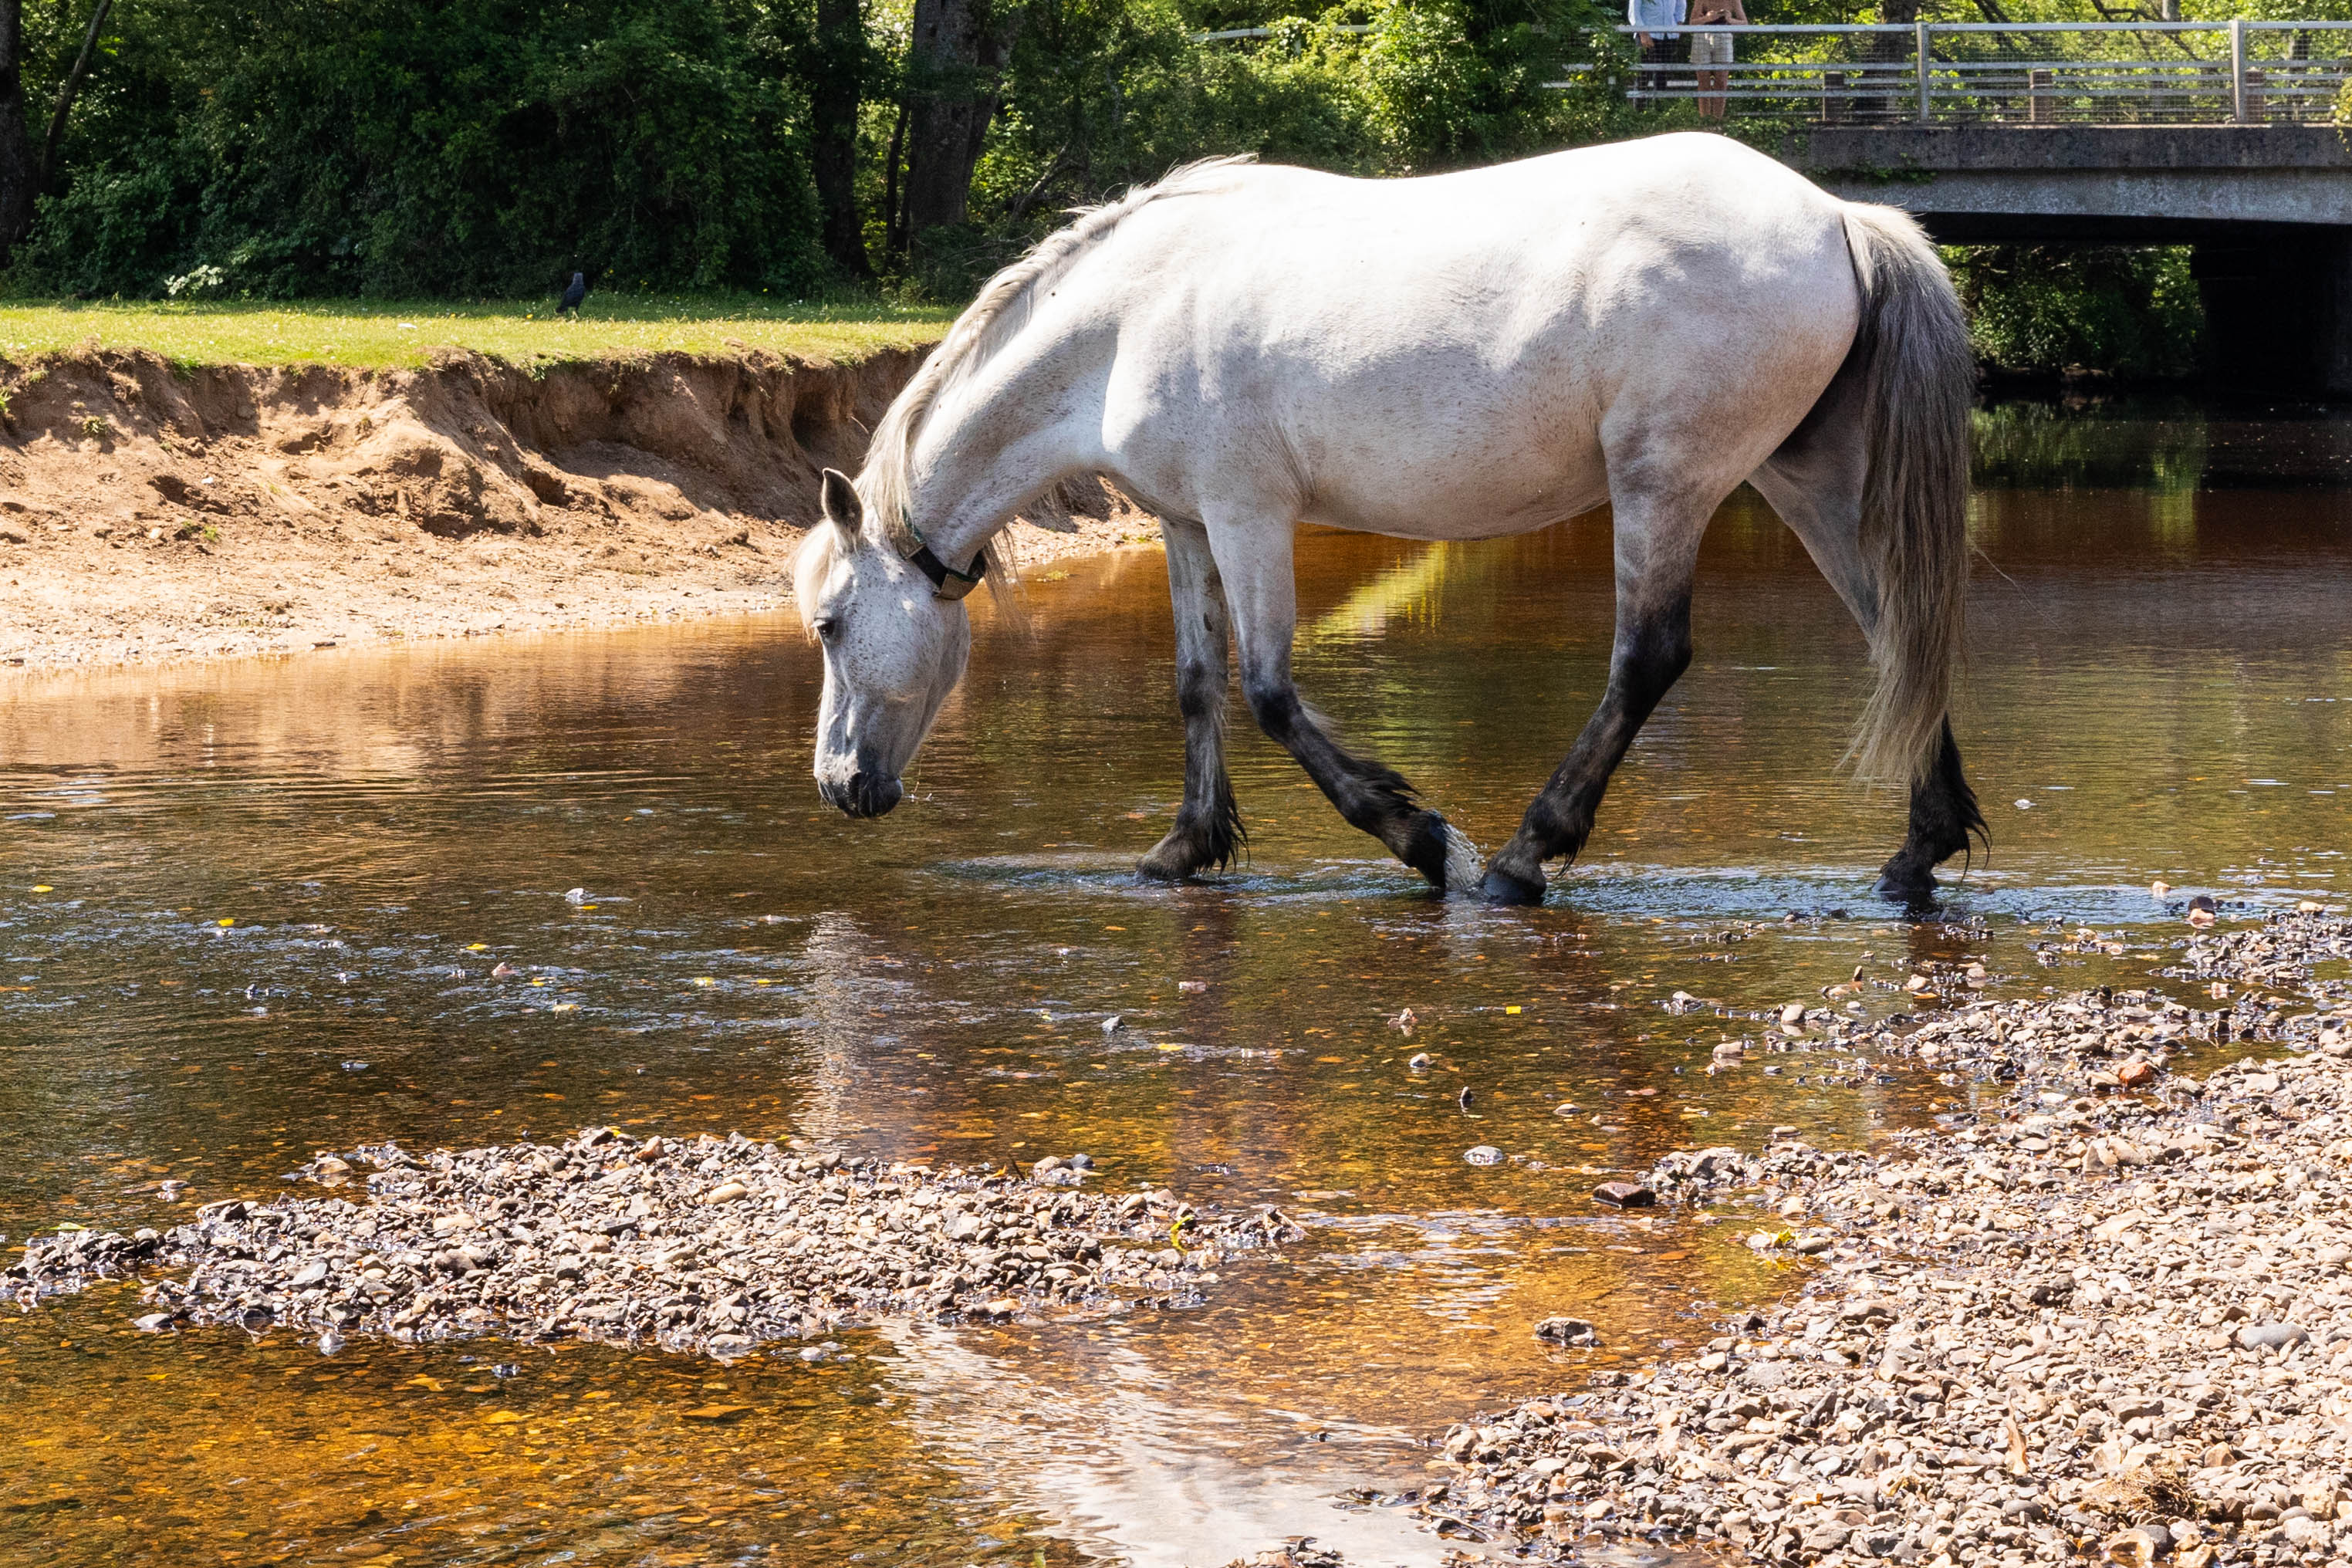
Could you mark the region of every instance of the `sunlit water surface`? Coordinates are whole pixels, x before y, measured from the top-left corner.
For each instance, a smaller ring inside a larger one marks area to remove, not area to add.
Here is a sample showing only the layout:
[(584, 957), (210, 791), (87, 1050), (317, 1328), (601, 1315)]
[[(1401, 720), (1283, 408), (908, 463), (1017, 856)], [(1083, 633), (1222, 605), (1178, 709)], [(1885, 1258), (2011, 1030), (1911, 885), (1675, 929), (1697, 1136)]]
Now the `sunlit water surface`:
[[(1237, 1264), (1194, 1310), (859, 1334), (847, 1362), (710, 1363), (646, 1351), (354, 1342), (332, 1357), (288, 1334), (137, 1336), (126, 1289), (50, 1303), (0, 1328), (13, 1461), (0, 1470), (0, 1555), (14, 1563), (1210, 1563), (1303, 1532), (1375, 1563), (1433, 1563), (1442, 1545), (1342, 1489), (1418, 1484), (1447, 1421), (1709, 1332), (1727, 1310), (1793, 1287), (1713, 1216), (1601, 1211), (1590, 1188), (1680, 1144), (1759, 1142), (1775, 1123), (1848, 1143), (1990, 1093), (1820, 1056), (1706, 1076), (1712, 1046), (1753, 1026), (1661, 1006), (1677, 988), (1738, 1010), (1811, 996), (1864, 965), (1886, 1012), (1915, 960), (1972, 954), (2025, 992), (2105, 976), (2095, 960), (2038, 958), (2053, 924), (2170, 941), (2150, 879), (2253, 901), (2346, 896), (2352, 752), (2346, 421), (2306, 412), (2015, 408), (1983, 419), (1970, 676), (1958, 729), (1994, 844), (1934, 921), (1900, 921), (1868, 891), (1902, 816), (1834, 771), (1864, 686), (1860, 639), (1798, 547), (1752, 499), (1734, 501), (1711, 533), (1696, 603), (1697, 660), (1620, 773), (1589, 856), (1535, 911), (1440, 902), (1342, 825), (1284, 756), (1237, 725), (1233, 764), (1252, 835), (1248, 866), (1217, 884), (1170, 890), (1130, 873), (1171, 815), (1181, 773), (1160, 558), (1135, 551), (1039, 574), (1028, 637), (982, 617), (972, 668), (891, 818), (852, 824), (819, 805), (805, 773), (820, 666), (791, 619), (16, 682), (0, 713), (0, 1229), (170, 1223), (219, 1195), (269, 1193), (311, 1151), (391, 1138), (415, 1148), (562, 1135), (584, 1124), (808, 1140), (898, 1158), (998, 1163), (1086, 1150), (1109, 1187), (1168, 1184), (1202, 1201), (1280, 1204), (1312, 1233), (1281, 1259)], [(1309, 697), (1492, 849), (1598, 698), (1611, 637), (1608, 522), (1593, 517), (1527, 539), (1452, 549), (1319, 534), (1302, 542), (1299, 677)], [(1528, 1326), (1559, 1311), (1598, 1321), (1602, 1351), (1547, 1353)], [(719, 1428), (683, 1416), (721, 1391), (753, 1414)], [(1466, 1165), (1480, 1142), (1516, 1163)]]

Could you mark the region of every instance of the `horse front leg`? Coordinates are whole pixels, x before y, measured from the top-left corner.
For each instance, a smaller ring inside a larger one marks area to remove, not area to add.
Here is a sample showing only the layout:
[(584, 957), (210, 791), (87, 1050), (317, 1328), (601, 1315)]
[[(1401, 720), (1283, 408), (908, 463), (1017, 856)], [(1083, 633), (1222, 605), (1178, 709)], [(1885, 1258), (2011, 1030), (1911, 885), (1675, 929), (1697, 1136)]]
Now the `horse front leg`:
[(1302, 701), (1292, 679), (1291, 659), (1296, 621), (1291, 523), (1267, 519), (1247, 525), (1227, 524), (1210, 532), (1218, 568), (1229, 589), (1244, 696), (1262, 731), (1291, 754), (1349, 824), (1376, 837), (1397, 858), (1441, 889), (1465, 891), (1476, 886), (1480, 861), (1474, 845), (1438, 813), (1417, 804), (1412, 787), (1396, 772), (1377, 761), (1349, 753), (1329, 733), (1323, 720)]
[(1488, 865), (1479, 890), (1492, 902), (1539, 904), (1546, 891), (1545, 861), (1580, 853), (1591, 833), (1610, 779), (1647, 719), (1690, 663), (1689, 603), (1697, 542), (1713, 506), (1663, 512), (1619, 500), (1616, 511), (1617, 616), (1609, 681), (1602, 699), (1570, 752), (1527, 810), (1517, 832)]
[(1197, 522), (1162, 521), (1176, 636), (1178, 703), (1185, 724), (1186, 760), (1184, 795), (1175, 826), (1139, 863), (1143, 876), (1181, 881), (1205, 869), (1230, 866), (1247, 841), (1223, 755), (1229, 679), (1228, 647), (1231, 632), (1225, 597), (1204, 528)]

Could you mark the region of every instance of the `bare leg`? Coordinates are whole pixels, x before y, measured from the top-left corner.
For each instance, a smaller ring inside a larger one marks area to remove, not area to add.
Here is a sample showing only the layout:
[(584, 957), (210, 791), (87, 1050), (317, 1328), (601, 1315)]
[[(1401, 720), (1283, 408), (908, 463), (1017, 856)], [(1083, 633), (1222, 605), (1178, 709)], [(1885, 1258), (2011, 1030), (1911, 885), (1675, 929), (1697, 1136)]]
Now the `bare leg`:
[(1649, 715), (1690, 663), (1689, 600), (1697, 544), (1719, 496), (1683, 496), (1663, 502), (1621, 496), (1616, 504), (1617, 621), (1609, 682), (1601, 701), (1568, 755), (1528, 809), (1518, 831), (1488, 865), (1480, 890), (1491, 900), (1510, 903), (1540, 903), (1545, 890), (1544, 861), (1578, 854), (1588, 838), (1610, 778)]
[(1182, 880), (1207, 868), (1223, 868), (1247, 842), (1222, 752), (1227, 701), (1229, 622), (1223, 589), (1202, 524), (1167, 520), (1162, 522), (1176, 633), (1178, 700), (1186, 728), (1185, 796), (1175, 826), (1139, 865), (1143, 875), (1171, 880)]
[(1212, 524), (1209, 535), (1233, 609), (1244, 695), (1263, 731), (1292, 755), (1350, 825), (1379, 838), (1398, 858), (1441, 889), (1465, 889), (1476, 884), (1477, 862), (1475, 848), (1437, 812), (1417, 805), (1412, 786), (1398, 773), (1375, 760), (1351, 755), (1329, 735), (1321, 718), (1303, 704), (1293, 681), (1290, 663), (1296, 620), (1291, 525), (1257, 517)]

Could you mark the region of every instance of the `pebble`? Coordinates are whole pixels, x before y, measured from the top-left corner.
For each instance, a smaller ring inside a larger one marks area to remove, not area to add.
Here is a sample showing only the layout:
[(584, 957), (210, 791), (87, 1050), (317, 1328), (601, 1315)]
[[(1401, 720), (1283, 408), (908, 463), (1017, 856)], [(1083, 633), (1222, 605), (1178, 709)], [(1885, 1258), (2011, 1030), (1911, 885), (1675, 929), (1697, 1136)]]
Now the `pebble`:
[[(1858, 1026), (1843, 1048), (1920, 1058), (1985, 1084), (1979, 1117), (1884, 1135), (1870, 1149), (1818, 1150), (1781, 1127), (1759, 1152), (1721, 1145), (1669, 1154), (1649, 1178), (1668, 1202), (1804, 1214), (1811, 1230), (1753, 1235), (1815, 1260), (1794, 1299), (1731, 1321), (1702, 1349), (1465, 1420), (1444, 1436), (1444, 1474), (1411, 1504), (1435, 1529), (1530, 1562), (1587, 1561), (1610, 1542), (1654, 1552), (1670, 1541), (1758, 1563), (1959, 1568), (2098, 1561), (2173, 1568), (2352, 1562), (2352, 1047), (2345, 1038), (2352, 921), (2301, 910), (2179, 944), (2164, 976), (2242, 987), (2233, 1008), (2203, 1012), (2149, 991), (2103, 990), (2003, 1002), (1978, 998), (1904, 1033)], [(2217, 1063), (2200, 1079), (2180, 1070), (2188, 1054), (2249, 1038), (2295, 1053)]]
[(1503, 1163), (1506, 1157), (1503, 1151), (1493, 1146), (1481, 1144), (1471, 1148), (1465, 1152), (1464, 1158), (1466, 1163), (1475, 1166), (1492, 1166)]
[(1580, 1347), (1596, 1346), (1599, 1342), (1596, 1326), (1587, 1321), (1565, 1316), (1543, 1319), (1534, 1325), (1533, 1333), (1538, 1340)]
[[(1167, 1190), (1096, 1195), (995, 1173), (903, 1164), (754, 1142), (740, 1136), (637, 1140), (596, 1127), (561, 1145), (522, 1143), (415, 1156), (390, 1143), (320, 1156), (297, 1175), (340, 1189), (265, 1202), (232, 1199), (204, 1205), (193, 1224), (129, 1234), (77, 1230), (34, 1237), (2, 1279), (23, 1303), (108, 1277), (144, 1276), (142, 1331), (189, 1323), (237, 1323), (257, 1335), (286, 1325), (331, 1337), (371, 1331), (407, 1342), (494, 1334), (530, 1343), (580, 1339), (739, 1356), (769, 1343), (886, 1318), (991, 1318), (1124, 1300), (1190, 1303), (1229, 1255), (1281, 1245), (1304, 1236), (1276, 1208), (1199, 1214)], [(1049, 1173), (1075, 1184), (1091, 1160), (1051, 1160)], [(325, 1172), (366, 1170), (365, 1189)]]
[(1592, 1197), (1601, 1202), (1619, 1207), (1652, 1207), (1657, 1201), (1655, 1193), (1652, 1188), (1636, 1183), (1622, 1181), (1609, 1181), (1593, 1188)]

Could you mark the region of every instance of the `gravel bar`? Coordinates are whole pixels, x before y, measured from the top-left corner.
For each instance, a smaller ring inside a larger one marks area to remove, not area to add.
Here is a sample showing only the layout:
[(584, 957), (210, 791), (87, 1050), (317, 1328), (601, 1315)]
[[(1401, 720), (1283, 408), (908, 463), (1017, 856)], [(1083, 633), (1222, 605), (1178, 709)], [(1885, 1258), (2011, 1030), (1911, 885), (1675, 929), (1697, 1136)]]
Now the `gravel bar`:
[(496, 1333), (529, 1342), (583, 1339), (732, 1355), (887, 1318), (985, 1319), (1127, 1303), (1189, 1305), (1232, 1252), (1276, 1246), (1301, 1234), (1275, 1208), (1240, 1215), (1198, 1214), (1166, 1190), (1114, 1195), (1084, 1192), (1087, 1157), (1042, 1159), (1024, 1174), (925, 1167), (787, 1149), (736, 1135), (675, 1142), (592, 1128), (560, 1147), (525, 1143), (415, 1157), (390, 1144), (318, 1157), (296, 1175), (320, 1194), (208, 1204), (192, 1225), (131, 1235), (71, 1230), (32, 1238), (4, 1279), (23, 1303), (104, 1277), (149, 1273), (142, 1328), (230, 1322), (257, 1332), (282, 1325), (334, 1337), (364, 1331), (409, 1341)]
[[(2200, 983), (2195, 1008), (2152, 992), (2100, 991), (2022, 1001), (1978, 998), (1908, 1033), (1843, 1040), (2015, 1087), (2005, 1104), (1965, 1126), (1891, 1133), (1868, 1152), (1829, 1152), (1781, 1137), (1756, 1155), (1726, 1147), (1672, 1154), (1648, 1178), (1665, 1202), (1753, 1209), (1747, 1245), (1806, 1269), (1796, 1299), (1734, 1322), (1696, 1353), (1474, 1418), (1444, 1435), (1444, 1474), (1414, 1504), (1438, 1533), (1534, 1561), (1567, 1561), (1596, 1542), (1685, 1542), (1767, 1563), (1975, 1565), (2098, 1561), (2139, 1564), (2346, 1564), (2352, 1552), (2352, 1046), (2342, 1009), (2352, 986), (2315, 968), (2352, 954), (2352, 924), (2308, 907), (2241, 931), (2200, 931), (2164, 974)], [(2189, 1050), (2220, 1059), (2237, 1040), (2303, 1054), (2213, 1067), (2201, 1080), (2175, 1068)]]

